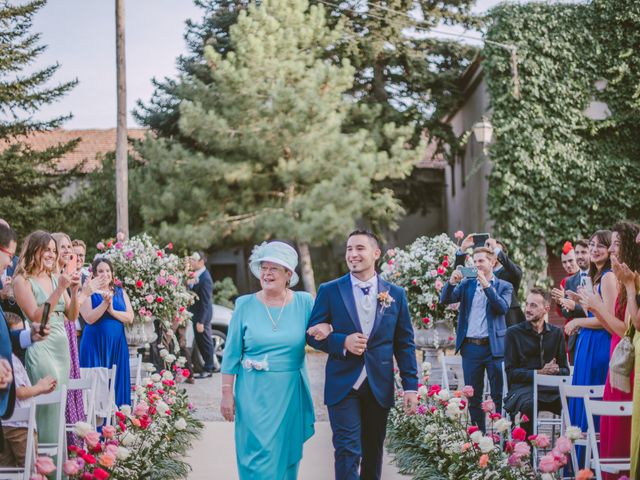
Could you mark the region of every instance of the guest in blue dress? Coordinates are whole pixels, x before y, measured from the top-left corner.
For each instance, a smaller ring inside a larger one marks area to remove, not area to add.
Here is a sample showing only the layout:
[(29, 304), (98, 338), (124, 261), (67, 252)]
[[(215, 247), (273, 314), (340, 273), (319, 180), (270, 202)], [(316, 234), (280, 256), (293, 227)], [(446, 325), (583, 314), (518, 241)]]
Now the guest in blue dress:
[(113, 280), (113, 267), (110, 261), (104, 258), (99, 258), (92, 263), (92, 278), (98, 278), (102, 280), (98, 291), (83, 303), (80, 312), (86, 323), (83, 333), (80, 348), (80, 368), (88, 368), (99, 367), (110, 368), (117, 365), (115, 391), (116, 405), (131, 405), (131, 390), (128, 346), (125, 334), (124, 325), (132, 322), (134, 317), (132, 306), (126, 292), (120, 287), (115, 287)]
[[(250, 261), (250, 270), (260, 281), (262, 289), (258, 293), (242, 296), (237, 299), (227, 338), (222, 365), (222, 392), (221, 413), (226, 420), (235, 422), (235, 437), (239, 478), (243, 480), (296, 480), (305, 441), (313, 435), (315, 418), (305, 364), (305, 334), (314, 301), (309, 293), (291, 291), (288, 287), (299, 282), (295, 270), (299, 257), (293, 248), (283, 242), (269, 242), (254, 248)], [(327, 336), (330, 327), (325, 323)]]
[[(572, 320), (565, 325), (565, 332), (570, 335), (579, 329), (575, 350), (575, 358), (572, 385), (605, 385), (610, 360), (609, 353), (611, 337), (590, 311), (587, 318), (577, 318)], [(589, 247), (591, 260), (590, 275), (594, 290), (601, 297), (606, 308), (614, 315), (617, 292), (617, 282), (611, 268), (611, 263), (608, 251), (611, 243), (611, 232), (607, 230), (600, 230), (593, 234), (590, 240)], [(571, 398), (568, 403), (571, 425), (580, 427), (586, 433), (587, 423), (583, 399)], [(584, 448), (576, 447), (580, 465), (584, 464)], [(595, 428), (599, 432), (599, 418), (595, 418)]]

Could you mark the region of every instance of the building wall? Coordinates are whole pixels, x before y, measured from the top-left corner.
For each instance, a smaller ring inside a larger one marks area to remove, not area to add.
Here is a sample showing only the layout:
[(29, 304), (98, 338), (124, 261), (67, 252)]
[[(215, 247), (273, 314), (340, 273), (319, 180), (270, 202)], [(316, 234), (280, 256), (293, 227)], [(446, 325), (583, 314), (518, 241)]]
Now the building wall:
[[(475, 139), (472, 133), (469, 133), (463, 158), (458, 158), (445, 169), (445, 229), (451, 236), (456, 230), (461, 230), (466, 233), (479, 233), (491, 230), (491, 223), (487, 211), (488, 177), (491, 166), (488, 158), (484, 155), (482, 147)], [(459, 138), (471, 131), (472, 126), (481, 120), (482, 116), (487, 114), (489, 107), (489, 98), (484, 80), (480, 69), (477, 70), (475, 78), (471, 78), (467, 99), (461, 108), (450, 117), (448, 122), (451, 126), (455, 135)]]

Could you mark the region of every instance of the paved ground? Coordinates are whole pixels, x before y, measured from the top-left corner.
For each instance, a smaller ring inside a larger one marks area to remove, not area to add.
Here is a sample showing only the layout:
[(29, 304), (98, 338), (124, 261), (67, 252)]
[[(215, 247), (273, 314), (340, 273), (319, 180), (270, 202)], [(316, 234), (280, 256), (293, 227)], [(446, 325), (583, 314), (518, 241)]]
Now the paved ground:
[[(216, 374), (210, 379), (196, 380), (195, 385), (186, 385), (189, 395), (196, 408), (196, 417), (206, 422), (202, 437), (195, 444), (190, 460), (193, 470), (189, 480), (230, 480), (238, 478), (235, 460), (235, 449), (233, 431), (233, 424), (223, 421), (219, 411), (221, 374)], [(331, 432), (328, 421), (326, 408), (323, 403), (324, 369), (327, 355), (318, 353), (310, 353), (307, 357), (307, 365), (316, 415), (316, 433), (305, 445), (303, 458), (300, 469), (299, 480), (330, 480), (333, 476), (333, 451), (331, 443)], [(399, 480), (408, 478), (398, 474), (395, 468), (389, 464), (389, 458), (385, 458), (383, 473), (383, 480)]]

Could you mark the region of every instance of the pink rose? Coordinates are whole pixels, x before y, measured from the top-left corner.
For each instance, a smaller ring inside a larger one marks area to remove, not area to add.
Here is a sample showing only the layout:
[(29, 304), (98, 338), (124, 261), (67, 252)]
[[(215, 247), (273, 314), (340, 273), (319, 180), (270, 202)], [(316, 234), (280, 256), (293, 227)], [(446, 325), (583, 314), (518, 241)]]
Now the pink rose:
[(468, 398), (473, 397), (474, 393), (474, 389), (473, 387), (469, 385), (465, 385), (462, 389), (462, 392), (464, 396)]
[(434, 269), (430, 271), (430, 274), (432, 277), (436, 277), (438, 274), (437, 270)]
[(512, 434), (512, 438), (517, 441), (524, 441), (526, 437), (526, 432), (523, 428), (519, 427), (517, 427), (513, 429)]
[(167, 282), (167, 279), (164, 277), (161, 276), (157, 277), (156, 281), (159, 286), (165, 286)]
[(98, 432), (93, 431), (88, 433), (87, 433), (84, 438), (84, 439), (88, 446), (92, 448), (99, 443), (100, 439), (100, 434), (99, 436)]
[(47, 456), (39, 456), (36, 461), (36, 469), (38, 473), (44, 475), (48, 475), (52, 473), (56, 470), (56, 466), (51, 458)]
[(105, 453), (107, 453), (115, 457), (117, 455), (118, 447), (119, 449), (118, 445), (113, 444), (109, 444), (105, 446)]
[(529, 445), (525, 442), (519, 442), (515, 444), (514, 449), (514, 454), (518, 455), (520, 457), (524, 457), (529, 456), (529, 455), (531, 451)]
[(69, 459), (64, 462), (63, 466), (63, 470), (64, 474), (68, 476), (72, 476), (78, 474), (80, 471), (81, 467), (75, 459)]
[(154, 299), (155, 298), (151, 295), (147, 295), (145, 298), (146, 302), (150, 304), (153, 303)]
[(116, 238), (119, 241), (123, 241), (125, 240), (125, 236), (123, 232), (121, 232), (121, 231), (117, 233)]
[(557, 471), (557, 467), (556, 462), (554, 458), (551, 454), (546, 454), (540, 459), (539, 466), (539, 470), (544, 473), (553, 473)]
[(105, 248), (105, 244), (102, 242), (98, 242), (98, 244), (96, 246), (97, 249), (100, 250), (104, 250)]
[(459, 230), (454, 233), (454, 238), (458, 240), (463, 239), (464, 237), (464, 232), (460, 230)]
[(106, 425), (102, 427), (102, 434), (105, 439), (109, 439), (113, 438), (116, 432), (116, 428), (111, 425)]
[(133, 251), (129, 250), (125, 252), (125, 257), (129, 260), (133, 259), (134, 255), (135, 255)]
[(545, 434), (538, 434), (534, 441), (535, 441), (535, 445), (539, 448), (544, 448), (542, 449), (549, 447), (550, 443), (551, 443), (549, 437)]
[(105, 467), (108, 468), (114, 467), (113, 466), (115, 462), (115, 456), (112, 455), (108, 453), (105, 453), (99, 457), (99, 464)]
[(123, 248), (123, 243), (119, 241), (118, 240), (115, 244), (115, 248), (120, 250), (121, 249)]
[(483, 411), (483, 412), (487, 413), (492, 412), (495, 410), (495, 403), (490, 399), (481, 403), (481, 407)]
[(442, 281), (439, 279), (437, 279), (434, 285), (437, 292), (438, 290), (438, 292), (442, 289), (444, 285)]
[(394, 249), (388, 249), (386, 253), (388, 257), (394, 257), (396, 253)]
[(136, 417), (139, 417), (148, 413), (149, 407), (145, 402), (139, 402), (134, 408), (133, 412)]
[(508, 459), (508, 465), (514, 467), (521, 466), (521, 457), (514, 453), (515, 454), (510, 455)]
[(563, 436), (562, 436), (557, 439), (556, 443), (556, 447), (560, 452), (564, 454), (568, 453), (571, 449), (572, 445), (571, 441), (567, 438)]

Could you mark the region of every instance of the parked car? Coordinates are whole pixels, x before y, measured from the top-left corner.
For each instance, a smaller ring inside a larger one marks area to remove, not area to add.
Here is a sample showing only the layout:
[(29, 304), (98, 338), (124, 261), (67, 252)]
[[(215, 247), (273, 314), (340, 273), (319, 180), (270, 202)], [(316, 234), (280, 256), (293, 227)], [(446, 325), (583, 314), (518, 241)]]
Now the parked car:
[[(221, 305), (213, 304), (213, 313), (211, 321), (211, 334), (214, 347), (214, 365), (216, 369), (220, 368), (229, 325), (233, 314), (233, 310)], [(186, 331), (186, 338), (187, 346), (191, 351), (191, 355), (194, 368), (196, 372), (202, 371), (203, 363), (202, 357), (194, 341), (194, 334), (192, 325), (188, 325)]]

